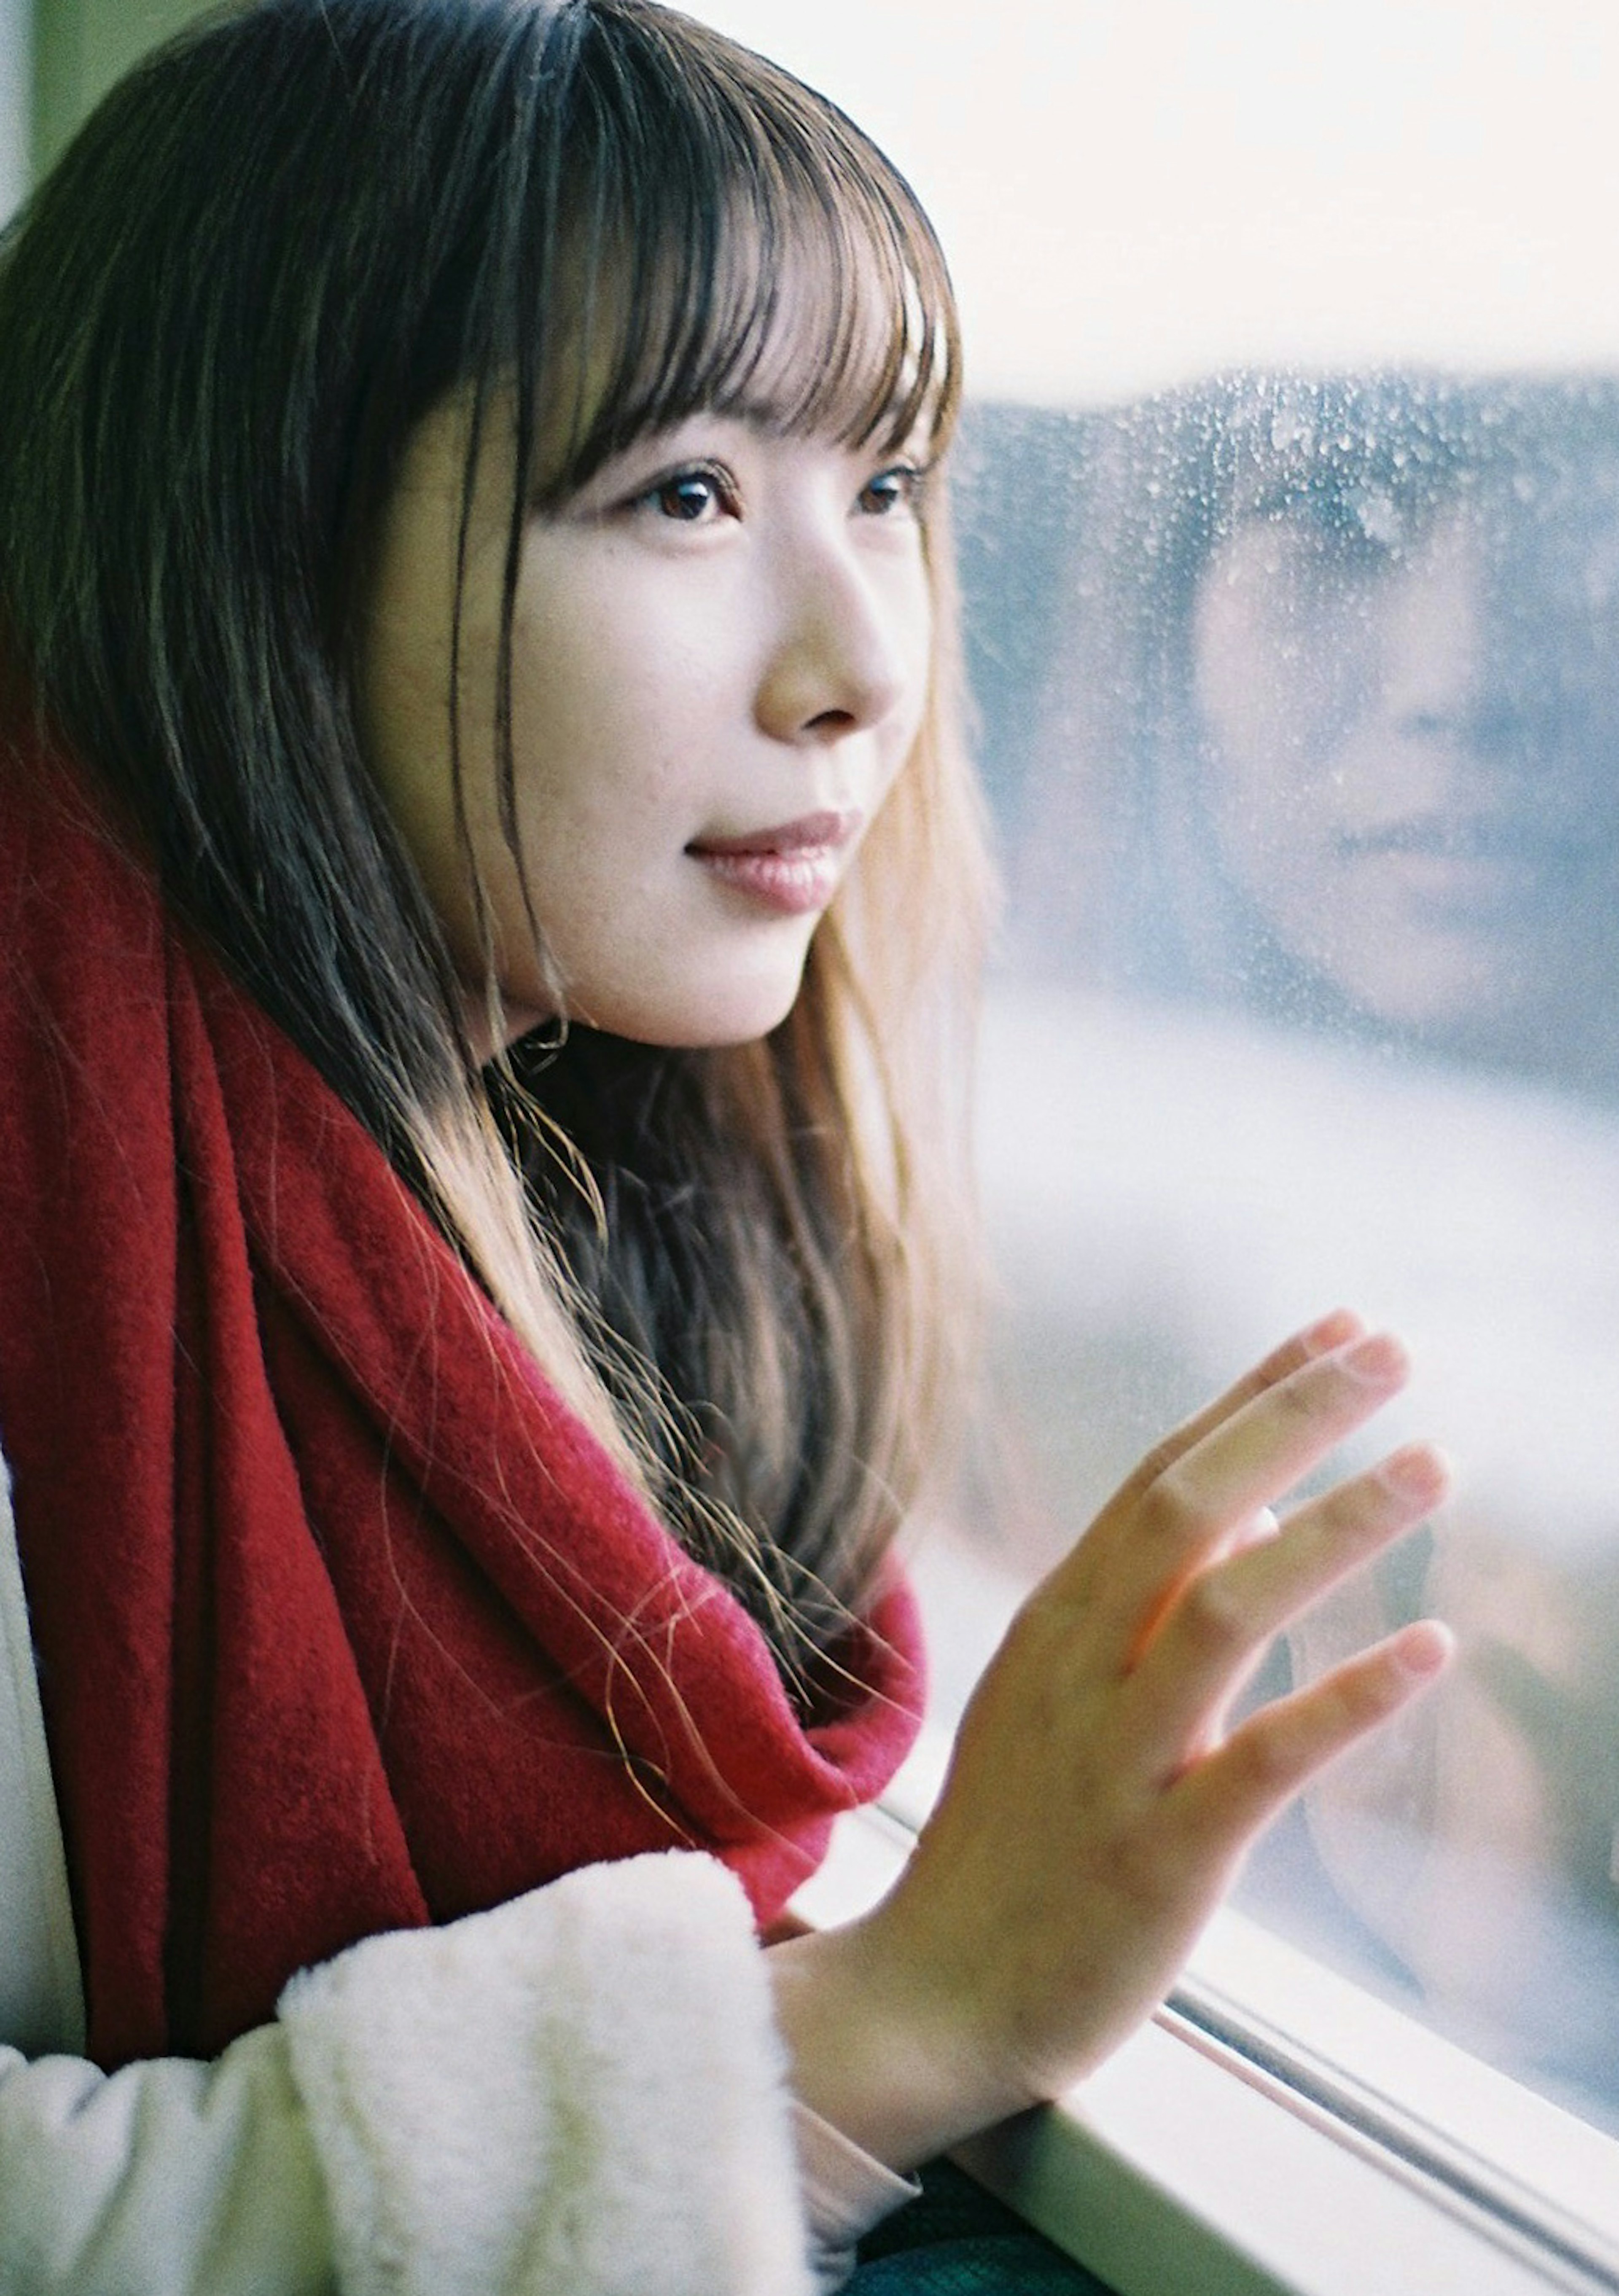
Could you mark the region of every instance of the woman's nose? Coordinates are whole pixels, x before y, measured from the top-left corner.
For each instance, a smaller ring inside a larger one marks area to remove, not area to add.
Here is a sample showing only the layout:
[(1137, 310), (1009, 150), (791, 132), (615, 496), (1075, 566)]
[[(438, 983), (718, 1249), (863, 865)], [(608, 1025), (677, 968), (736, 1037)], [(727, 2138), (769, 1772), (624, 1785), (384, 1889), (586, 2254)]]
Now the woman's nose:
[(1479, 705), (1481, 685), (1488, 671), (1483, 619), (1484, 562), (1482, 537), (1459, 519), (1440, 523), (1411, 566), (1391, 581), (1384, 605), (1385, 638), (1383, 707), (1385, 716), (1411, 732), (1454, 734), (1466, 726)]
[(854, 733), (876, 727), (904, 707), (925, 676), (929, 603), (922, 563), (864, 564), (855, 545), (846, 544), (818, 550), (790, 568), (780, 593), (778, 625), (757, 693), (756, 714), (760, 726), (777, 740), (833, 743)]

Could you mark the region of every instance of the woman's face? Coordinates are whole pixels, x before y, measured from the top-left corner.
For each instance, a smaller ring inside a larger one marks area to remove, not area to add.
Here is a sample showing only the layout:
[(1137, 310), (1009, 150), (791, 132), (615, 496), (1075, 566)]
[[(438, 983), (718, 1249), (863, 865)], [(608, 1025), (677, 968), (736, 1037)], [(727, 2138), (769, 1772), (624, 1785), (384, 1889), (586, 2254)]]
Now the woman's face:
[[(511, 717), (521, 879), (498, 824), (495, 694), (511, 477), (493, 446), (481, 454), (470, 531), (460, 628), (459, 726), (467, 837), (488, 899), (505, 1040), (555, 1013), (560, 1002), (534, 943), (522, 877), (570, 1016), (640, 1042), (694, 1046), (742, 1042), (768, 1032), (793, 1005), (812, 934), (918, 735), (930, 676), (932, 611), (913, 462), (819, 439), (785, 436), (741, 416), (700, 414), (619, 455), (559, 511), (530, 516), (523, 532), (513, 628)], [(475, 903), (456, 815), (449, 711), (456, 557), (466, 452), (467, 409), (457, 398), (426, 418), (413, 439), (382, 530), (362, 645), (360, 703), (369, 764), (417, 865), (466, 980), (475, 1038), (487, 1046)]]
[(1551, 523), (1537, 533), (1504, 504), (1455, 500), (1390, 551), (1344, 549), (1304, 508), (1240, 525), (1212, 555), (1196, 596), (1195, 690), (1208, 750), (1211, 800), (1221, 862), (1283, 945), (1365, 1011), (1400, 1026), (1493, 1029), (1506, 1044), (1569, 998), (1587, 955), (1570, 942), (1570, 908), (1612, 902), (1615, 704), (1619, 701), (1619, 621), (1592, 610), (1590, 572), (1604, 537)]

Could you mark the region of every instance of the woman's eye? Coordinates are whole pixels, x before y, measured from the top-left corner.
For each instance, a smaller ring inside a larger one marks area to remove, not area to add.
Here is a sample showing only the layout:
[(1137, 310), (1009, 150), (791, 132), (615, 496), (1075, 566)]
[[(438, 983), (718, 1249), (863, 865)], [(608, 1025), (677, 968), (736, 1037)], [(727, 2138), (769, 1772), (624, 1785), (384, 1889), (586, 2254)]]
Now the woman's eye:
[(860, 490), (858, 505), (866, 514), (882, 517), (901, 510), (914, 508), (919, 505), (925, 474), (920, 467), (909, 463), (895, 465), (875, 473)]
[(734, 492), (721, 472), (704, 467), (677, 471), (662, 479), (637, 499), (639, 506), (653, 511), (659, 517), (686, 524), (706, 523), (735, 512)]

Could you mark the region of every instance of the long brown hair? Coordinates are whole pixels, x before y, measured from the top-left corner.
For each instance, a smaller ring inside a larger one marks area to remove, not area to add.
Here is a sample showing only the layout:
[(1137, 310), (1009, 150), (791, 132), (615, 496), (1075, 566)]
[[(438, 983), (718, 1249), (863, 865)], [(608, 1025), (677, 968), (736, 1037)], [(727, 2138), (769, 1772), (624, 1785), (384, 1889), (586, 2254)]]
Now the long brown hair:
[(767, 1041), (727, 1051), (670, 1052), (577, 1033), (479, 1072), (444, 936), (366, 770), (356, 711), (358, 603), (381, 518), (413, 427), (453, 390), (473, 406), (465, 506), (483, 437), (509, 420), (516, 447), (497, 710), (505, 818), (514, 850), (509, 644), (524, 522), (637, 439), (696, 411), (758, 401), (766, 368), (777, 421), (855, 443), (948, 437), (959, 393), (958, 339), (943, 260), (908, 187), (837, 110), (745, 49), (647, 0), (257, 0), (161, 49), (107, 99), (11, 231), (0, 263), (0, 606), (41, 708), (109, 786), (184, 912), (366, 1125), (557, 1381), (688, 1541), (759, 1615), (791, 1680), (831, 1647), (890, 1536), (947, 1453), (970, 1353), (975, 1267), (964, 1176), (965, 1033), (985, 885), (977, 804), (957, 733), (957, 676), (941, 496), (923, 510), (940, 632), (925, 729), (814, 945), (795, 1009)]

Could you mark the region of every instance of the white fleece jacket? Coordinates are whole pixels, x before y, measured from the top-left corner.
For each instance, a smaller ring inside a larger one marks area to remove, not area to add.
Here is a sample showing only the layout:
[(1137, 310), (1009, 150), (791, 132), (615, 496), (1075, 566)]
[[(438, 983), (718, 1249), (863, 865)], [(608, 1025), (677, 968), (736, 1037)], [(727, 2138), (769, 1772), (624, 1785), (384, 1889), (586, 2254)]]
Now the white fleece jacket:
[[(507, 1905), (440, 1929), (377, 1936), (292, 1979), (273, 2025), (250, 2032), (213, 2062), (145, 2061), (108, 2078), (85, 2060), (78, 1965), (3, 1461), (0, 1464), (0, 2296), (801, 2296), (840, 2281), (840, 2259), (825, 2252), (812, 2275), (779, 2041), (746, 1898), (734, 1877), (707, 1857), (671, 1852), (583, 1870)], [(874, 2166), (860, 2218), (872, 2221), (911, 2189)]]

